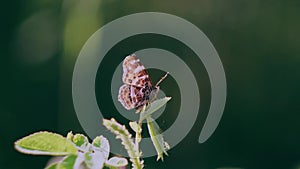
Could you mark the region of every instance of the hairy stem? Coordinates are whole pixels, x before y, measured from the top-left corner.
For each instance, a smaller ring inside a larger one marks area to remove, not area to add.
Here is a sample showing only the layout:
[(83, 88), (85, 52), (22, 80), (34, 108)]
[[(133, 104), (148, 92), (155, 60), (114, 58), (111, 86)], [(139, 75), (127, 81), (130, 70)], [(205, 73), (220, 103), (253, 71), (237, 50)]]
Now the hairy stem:
[(143, 164), (143, 160), (140, 159), (141, 154), (139, 151), (139, 150), (134, 143), (131, 135), (128, 131), (124, 125), (119, 124), (116, 120), (112, 118), (113, 119), (109, 120), (104, 119), (103, 122), (104, 126), (109, 130), (116, 135), (116, 138), (121, 140), (122, 146), (123, 144), (130, 158), (130, 160), (132, 163), (132, 165), (133, 169), (142, 169), (144, 165)]

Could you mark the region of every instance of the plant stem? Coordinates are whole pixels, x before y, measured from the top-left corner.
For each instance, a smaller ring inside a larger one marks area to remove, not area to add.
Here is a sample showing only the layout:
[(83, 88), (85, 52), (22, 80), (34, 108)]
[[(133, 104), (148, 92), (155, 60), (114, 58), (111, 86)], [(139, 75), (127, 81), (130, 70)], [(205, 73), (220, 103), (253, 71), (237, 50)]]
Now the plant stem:
[(113, 133), (115, 134), (117, 139), (121, 139), (121, 142), (122, 144), (125, 148), (126, 149), (132, 163), (132, 165), (133, 169), (142, 169), (144, 165), (143, 164), (143, 160), (140, 159), (141, 154), (138, 150), (134, 149), (136, 148), (134, 143), (131, 137), (131, 135), (128, 131), (124, 125), (119, 124), (116, 120), (112, 118), (113, 119), (109, 120), (103, 119), (103, 123), (105, 127)]

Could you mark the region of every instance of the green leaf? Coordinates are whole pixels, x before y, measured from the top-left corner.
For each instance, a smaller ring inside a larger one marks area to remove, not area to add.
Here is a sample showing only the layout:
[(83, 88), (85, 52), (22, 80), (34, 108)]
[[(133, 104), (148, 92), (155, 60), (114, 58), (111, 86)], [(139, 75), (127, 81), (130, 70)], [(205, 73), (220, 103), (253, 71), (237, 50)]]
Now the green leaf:
[(77, 154), (77, 151), (75, 145), (68, 140), (62, 136), (58, 134), (44, 131), (40, 132), (38, 132), (25, 137), (15, 142), (15, 149), (22, 153), (28, 154), (39, 155), (48, 155), (57, 156), (73, 154)]
[(110, 146), (108, 140), (104, 137), (101, 135), (102, 136), (98, 136), (93, 140), (92, 145), (93, 145), (93, 149), (95, 152), (99, 152), (102, 153), (106, 161), (108, 159), (110, 150)]
[(80, 147), (86, 149), (88, 146), (89, 145), (88, 138), (82, 134), (76, 134), (74, 135), (72, 140), (74, 144), (78, 147)]
[(44, 169), (74, 169), (74, 165), (77, 157), (77, 155), (70, 155), (68, 156), (67, 156), (62, 160), (59, 162), (52, 164)]
[(142, 130), (141, 125), (140, 126), (137, 122), (133, 121), (135, 122), (129, 122), (130, 127), (135, 131), (136, 135), (135, 140), (135, 145), (138, 152), (139, 147), (138, 146), (138, 145), (142, 138), (141, 134)]
[(160, 129), (158, 125), (155, 121), (155, 120), (150, 117), (147, 117), (147, 124), (151, 139), (153, 143), (158, 156), (157, 159), (157, 160), (162, 159), (163, 162), (163, 154), (168, 155), (166, 151), (169, 147), (168, 143), (164, 141), (162, 134), (160, 134)]
[(70, 155), (66, 157), (59, 163), (58, 164), (56, 168), (57, 169), (73, 169), (74, 167), (75, 162), (77, 157), (77, 155)]
[(74, 136), (71, 130), (67, 135), (67, 137), (66, 138), (71, 141), (72, 141)]
[(171, 98), (172, 97), (167, 97), (153, 101), (150, 105), (148, 105), (146, 110), (141, 112), (140, 116), (139, 123), (142, 123), (143, 120), (147, 119), (147, 117), (149, 117), (155, 112), (165, 105)]
[(117, 168), (124, 167), (128, 165), (128, 163), (127, 159), (118, 157), (113, 157), (111, 158), (107, 161), (106, 161), (105, 165), (110, 168)]
[(46, 169), (56, 169), (58, 165), (58, 163), (53, 163), (55, 164), (52, 164), (45, 168)]
[(141, 128), (137, 123), (138, 122), (133, 121), (135, 122), (129, 122), (129, 124), (132, 129), (133, 130), (135, 131), (133, 132), (140, 133), (141, 133), (142, 129)]

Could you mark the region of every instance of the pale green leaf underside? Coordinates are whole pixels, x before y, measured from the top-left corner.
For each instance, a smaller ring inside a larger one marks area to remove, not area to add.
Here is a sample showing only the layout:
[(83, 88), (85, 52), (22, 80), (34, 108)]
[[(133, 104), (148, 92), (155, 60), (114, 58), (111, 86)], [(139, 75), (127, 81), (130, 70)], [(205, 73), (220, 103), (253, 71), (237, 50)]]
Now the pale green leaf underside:
[(94, 153), (87, 153), (84, 155), (85, 159), (84, 161), (85, 161), (86, 166), (90, 169), (99, 169), (103, 168), (103, 167), (105, 160), (105, 159), (102, 153), (100, 152), (96, 152)]
[(93, 141), (92, 146), (93, 144), (93, 150), (98, 153), (98, 152), (102, 153), (106, 161), (108, 159), (110, 150), (110, 146), (108, 140), (104, 137), (101, 135), (102, 136), (97, 136)]
[(168, 155), (166, 151), (166, 147), (165, 145), (167, 144), (164, 140), (162, 135), (160, 133), (160, 129), (158, 125), (155, 121), (155, 120), (150, 117), (147, 117), (147, 124), (150, 136), (153, 143), (158, 156), (157, 159), (157, 160), (162, 159), (163, 161), (163, 154), (164, 154)]
[(110, 158), (107, 162), (106, 160), (106, 166), (113, 167), (117, 167), (115, 168), (122, 167), (128, 165), (128, 163), (127, 159), (118, 157), (114, 157)]
[(129, 124), (131, 128), (134, 132), (139, 133), (141, 132), (141, 127), (136, 123), (138, 122), (133, 121), (135, 122), (129, 122)]
[(72, 143), (61, 135), (54, 133), (44, 131), (42, 132), (38, 132), (25, 137), (15, 142), (15, 148), (19, 151), (26, 154), (41, 155), (51, 155), (56, 156), (72, 154), (77, 154), (77, 152), (76, 148), (73, 143)]
[(167, 97), (153, 101), (150, 105), (148, 105), (146, 110), (142, 112), (141, 113), (139, 121), (140, 124), (143, 120), (147, 119), (147, 117), (149, 117), (155, 112), (165, 105), (171, 98), (172, 97)]

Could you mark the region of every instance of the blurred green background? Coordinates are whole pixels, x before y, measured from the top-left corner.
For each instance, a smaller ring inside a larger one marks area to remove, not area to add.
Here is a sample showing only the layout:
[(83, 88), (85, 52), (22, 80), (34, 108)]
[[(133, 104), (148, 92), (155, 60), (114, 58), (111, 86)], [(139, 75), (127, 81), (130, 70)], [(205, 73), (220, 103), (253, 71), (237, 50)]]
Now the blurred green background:
[[(203, 82), (200, 88), (201, 96), (201, 112), (192, 130), (182, 142), (170, 151), (169, 155), (164, 162), (157, 162), (155, 157), (145, 159), (146, 168), (189, 168), (193, 169), (238, 168), (256, 169), (261, 168), (276, 168), (293, 169), (300, 168), (300, 89), (300, 1), (292, 0), (263, 0), (230, 0), (226, 1), (210, 0), (188, 0), (184, 1), (174, 0), (139, 0), (108, 0), (35, 0), (19, 1), (14, 0), (1, 2), (0, 74), (1, 78), (0, 89), (0, 168), (20, 169), (25, 168), (35, 169), (43, 168), (50, 157), (22, 155), (13, 149), (13, 141), (36, 131), (47, 130), (65, 135), (69, 131), (84, 133), (76, 117), (72, 101), (72, 73), (76, 58), (85, 41), (97, 30), (105, 24), (122, 16), (138, 12), (153, 11), (169, 13), (183, 18), (193, 23), (201, 29), (211, 41), (220, 55), (226, 74), (228, 89), (227, 101), (223, 117), (217, 129), (211, 138), (203, 144), (199, 144), (197, 140), (205, 119), (209, 105), (210, 89), (207, 75), (203, 66), (199, 62), (199, 75)], [(110, 54), (117, 54), (120, 63), (130, 49), (138, 49), (143, 47), (165, 45), (165, 49), (176, 48), (177, 42), (170, 43), (166, 37), (146, 35), (126, 40), (117, 46)], [(99, 92), (107, 89), (100, 83), (102, 74), (98, 70), (97, 91), (98, 100), (101, 104), (101, 97), (108, 97)], [(176, 81), (170, 77), (161, 87), (165, 88)], [(159, 79), (161, 72), (152, 70), (153, 79)], [(172, 124), (166, 120), (167, 124), (162, 124), (162, 129), (168, 128)], [(114, 112), (114, 108), (105, 106), (103, 110)], [(175, 113), (170, 112), (170, 120), (174, 120)], [(183, 49), (178, 51), (182, 56), (186, 54)], [(138, 43), (147, 38), (147, 43)], [(111, 98), (106, 102), (112, 105)], [(173, 97), (178, 95), (169, 91)], [(172, 104), (176, 107), (176, 98)], [(165, 114), (160, 118), (169, 116)]]

